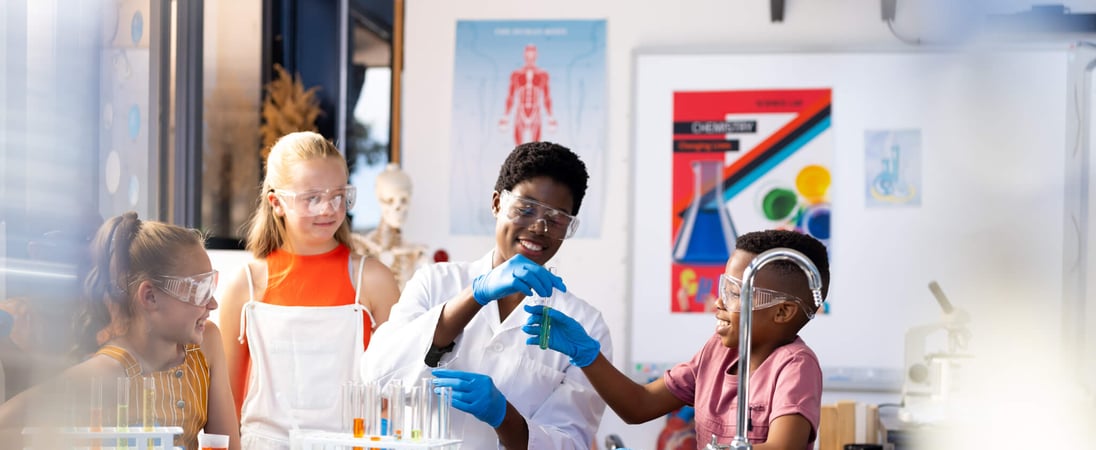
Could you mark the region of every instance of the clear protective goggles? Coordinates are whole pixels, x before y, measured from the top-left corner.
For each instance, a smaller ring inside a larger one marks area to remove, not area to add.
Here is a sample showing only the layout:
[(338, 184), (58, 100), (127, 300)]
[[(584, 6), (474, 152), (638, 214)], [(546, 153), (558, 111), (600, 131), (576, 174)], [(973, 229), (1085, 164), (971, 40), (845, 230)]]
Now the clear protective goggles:
[(168, 276), (157, 276), (155, 279), (160, 289), (175, 299), (200, 307), (204, 307), (213, 299), (218, 280), (218, 271), (214, 270), (210, 272), (186, 277)]
[(542, 232), (550, 236), (561, 240), (572, 237), (576, 231), (579, 220), (574, 216), (541, 202), (514, 194), (506, 189), (500, 192), (500, 212), (509, 220), (516, 225), (526, 227), (534, 223), (543, 224)]
[(356, 189), (352, 184), (339, 187), (320, 190), (297, 192), (280, 189), (273, 190), (276, 196), (281, 199), (287, 208), (302, 216), (316, 216), (324, 214), (328, 207), (335, 212), (351, 210), (356, 200)]
[[(816, 311), (806, 307), (806, 303), (796, 296), (782, 292), (758, 287), (753, 287), (753, 310), (762, 310), (786, 302), (797, 302), (809, 319), (813, 319)], [(730, 312), (741, 312), (741, 300), (742, 282), (736, 278), (721, 274), (719, 284), (719, 299), (725, 309)]]

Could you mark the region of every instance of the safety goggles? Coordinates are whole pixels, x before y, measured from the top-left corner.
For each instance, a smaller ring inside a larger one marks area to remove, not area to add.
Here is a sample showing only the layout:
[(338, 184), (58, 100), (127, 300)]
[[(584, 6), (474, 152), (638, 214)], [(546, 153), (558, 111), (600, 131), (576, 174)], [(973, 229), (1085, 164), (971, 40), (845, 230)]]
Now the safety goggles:
[(168, 276), (160, 276), (154, 277), (159, 288), (175, 299), (200, 307), (204, 307), (213, 299), (218, 280), (218, 272), (215, 270), (210, 272), (186, 277)]
[(577, 228), (579, 220), (574, 216), (541, 202), (517, 195), (507, 190), (503, 190), (500, 194), (500, 212), (509, 220), (516, 225), (526, 227), (535, 223), (543, 225), (542, 232), (554, 238), (562, 240), (573, 236)]
[[(805, 307), (806, 303), (797, 297), (783, 292), (757, 287), (753, 287), (753, 311), (769, 308), (784, 302), (797, 302), (809, 319), (813, 319), (816, 310)], [(719, 300), (728, 312), (741, 312), (741, 301), (742, 281), (726, 275), (720, 275), (719, 288)]]
[(273, 190), (276, 196), (281, 199), (285, 207), (302, 216), (315, 216), (322, 215), (329, 206), (335, 212), (351, 210), (356, 200), (356, 188), (351, 185), (341, 186), (341, 187), (300, 192), (278, 189)]

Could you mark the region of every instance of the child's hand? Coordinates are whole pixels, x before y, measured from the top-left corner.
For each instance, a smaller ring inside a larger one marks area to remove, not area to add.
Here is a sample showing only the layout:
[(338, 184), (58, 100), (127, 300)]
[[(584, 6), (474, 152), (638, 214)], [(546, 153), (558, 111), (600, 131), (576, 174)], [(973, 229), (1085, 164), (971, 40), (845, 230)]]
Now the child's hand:
[[(549, 334), (548, 347), (569, 356), (573, 365), (581, 368), (590, 365), (600, 353), (600, 342), (590, 337), (581, 324), (556, 309), (551, 309), (547, 311), (551, 322), (551, 330)], [(539, 333), (545, 309), (543, 305), (525, 305), (524, 309), (531, 314), (522, 330), (531, 336), (526, 343), (530, 345), (539, 345)]]

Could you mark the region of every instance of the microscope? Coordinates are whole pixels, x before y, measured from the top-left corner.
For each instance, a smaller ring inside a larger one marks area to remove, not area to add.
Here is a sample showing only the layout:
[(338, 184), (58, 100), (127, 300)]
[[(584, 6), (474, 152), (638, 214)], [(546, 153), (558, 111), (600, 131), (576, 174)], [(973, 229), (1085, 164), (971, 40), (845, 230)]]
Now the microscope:
[[(948, 419), (949, 408), (962, 384), (962, 367), (965, 361), (970, 359), (971, 355), (965, 352), (970, 336), (968, 325), (970, 318), (966, 311), (953, 306), (935, 280), (928, 284), (930, 290), (943, 311), (942, 320), (936, 323), (916, 326), (908, 330), (905, 337), (905, 371), (902, 389), (902, 406), (898, 413), (899, 421), (914, 424), (931, 424)], [(946, 344), (937, 346), (934, 352), (929, 352), (931, 337), (939, 344), (941, 332), (946, 335)]]

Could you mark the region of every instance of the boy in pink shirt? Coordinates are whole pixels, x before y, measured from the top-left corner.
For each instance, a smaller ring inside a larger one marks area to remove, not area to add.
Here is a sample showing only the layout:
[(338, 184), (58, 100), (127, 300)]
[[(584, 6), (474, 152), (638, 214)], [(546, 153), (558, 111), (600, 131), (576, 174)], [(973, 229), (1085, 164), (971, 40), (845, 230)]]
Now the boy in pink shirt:
[[(762, 252), (775, 248), (789, 248), (800, 252), (812, 261), (822, 275), (822, 294), (827, 294), (829, 283), (828, 257), (824, 245), (812, 237), (792, 231), (766, 230), (741, 236), (720, 280), (715, 333), (691, 360), (673, 367), (660, 379), (645, 385), (637, 384), (618, 370), (602, 355), (597, 341), (589, 337), (578, 323), (556, 310), (548, 311), (552, 324), (548, 347), (571, 357), (571, 363), (583, 369), (584, 373), (602, 398), (627, 424), (643, 423), (666, 414), (686, 404), (695, 406), (698, 449), (703, 449), (715, 435), (719, 444), (729, 444), (736, 431), (737, 405), (739, 294), (743, 272), (752, 259)], [(822, 389), (822, 375), (817, 357), (798, 335), (798, 331), (811, 319), (818, 308), (813, 302), (807, 279), (802, 270), (790, 262), (780, 261), (765, 265), (754, 277), (754, 307), (749, 368), (751, 376), (747, 436), (756, 450), (783, 449), (812, 449), (817, 435)], [(536, 346), (544, 308), (539, 306), (524, 306), (531, 315), (523, 330), (532, 335), (528, 343)]]

